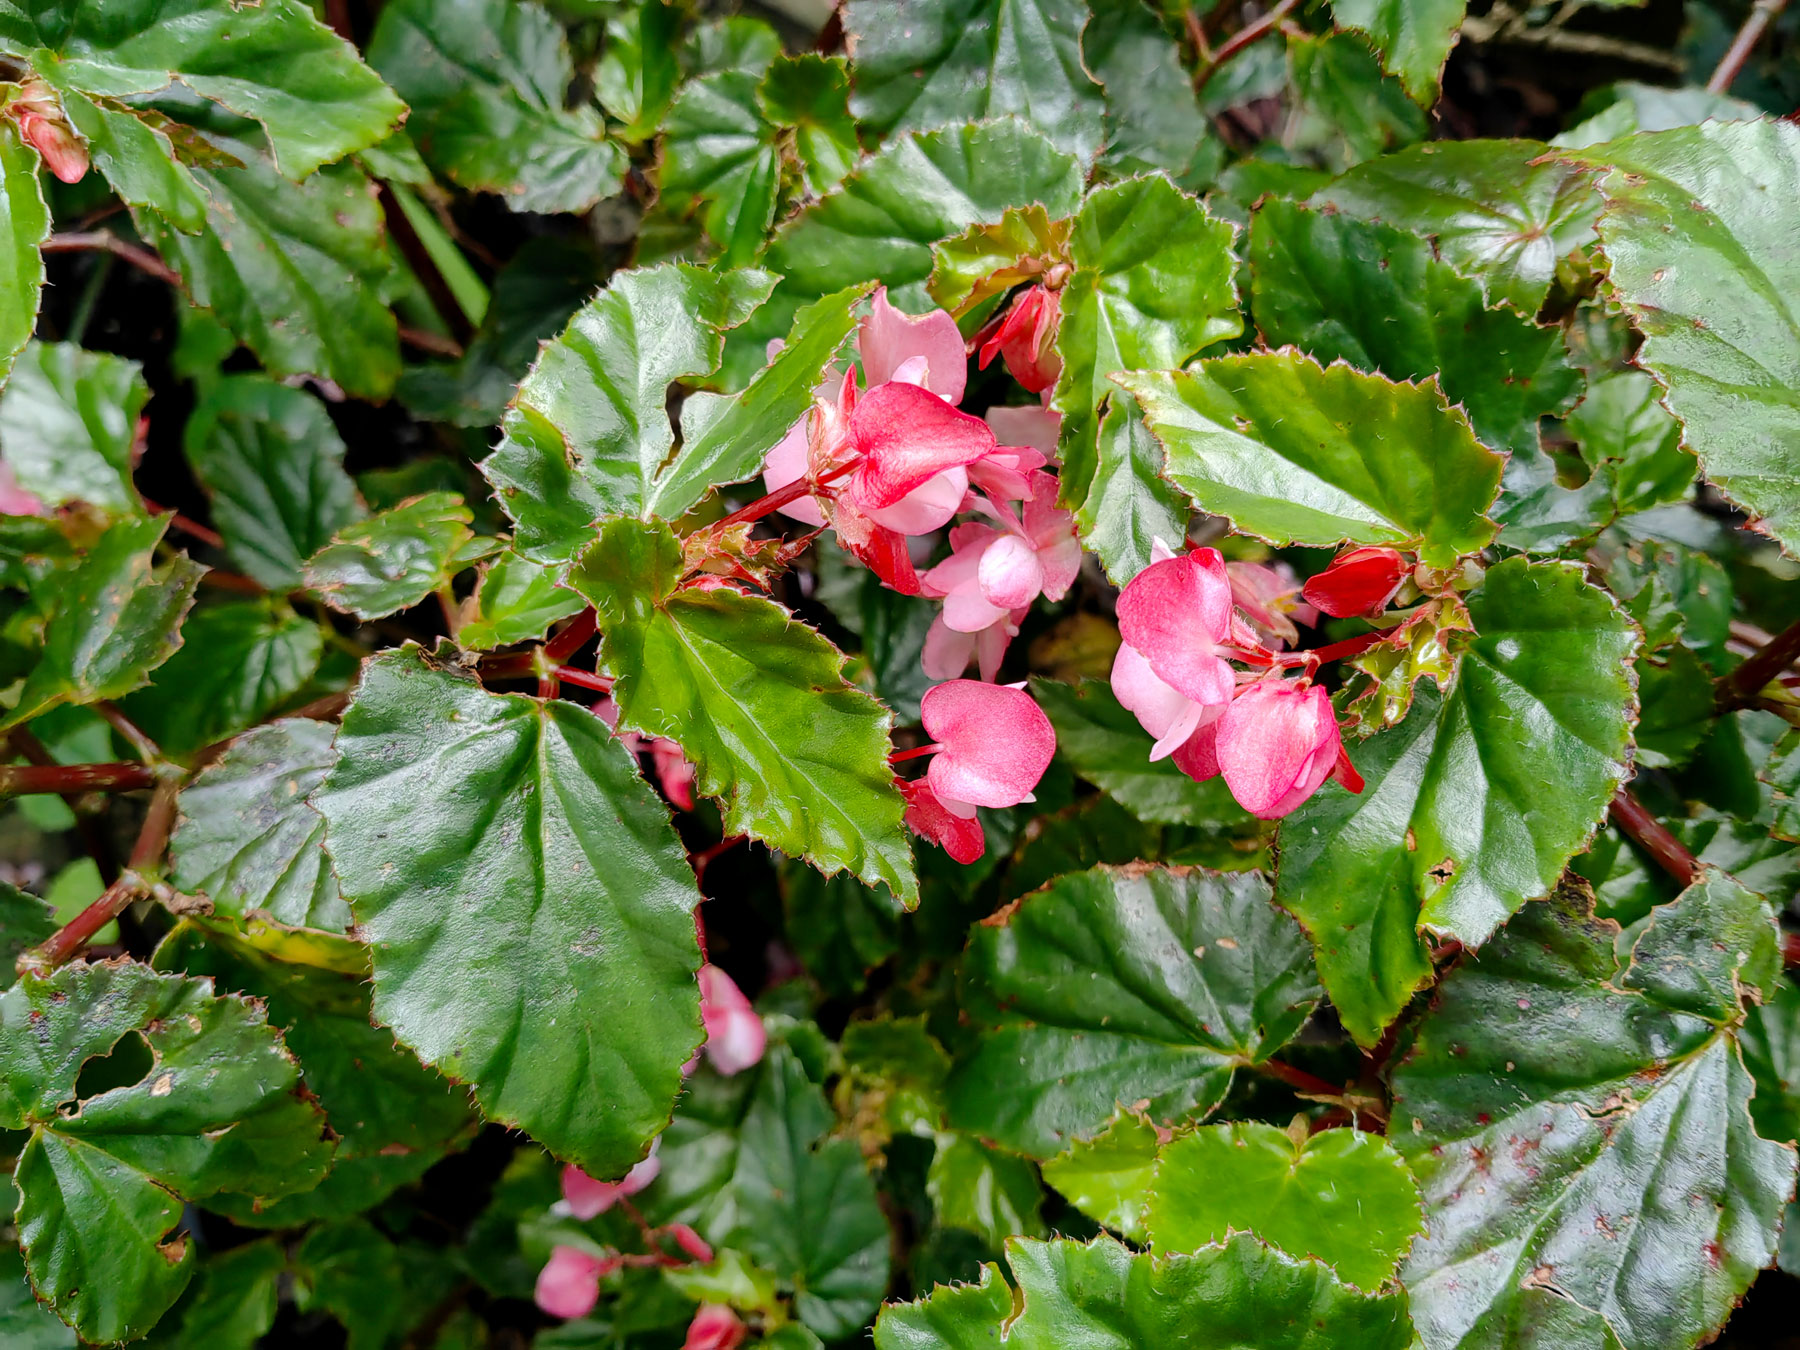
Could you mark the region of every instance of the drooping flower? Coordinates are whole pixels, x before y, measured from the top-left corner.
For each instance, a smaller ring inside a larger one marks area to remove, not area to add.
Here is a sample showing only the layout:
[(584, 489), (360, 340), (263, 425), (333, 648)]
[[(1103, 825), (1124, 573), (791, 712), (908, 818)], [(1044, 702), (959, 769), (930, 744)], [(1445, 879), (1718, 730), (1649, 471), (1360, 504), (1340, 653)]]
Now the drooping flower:
[(1319, 610), (1334, 617), (1372, 616), (1381, 612), (1393, 597), (1411, 570), (1408, 560), (1395, 549), (1366, 545), (1340, 553), (1325, 570), (1308, 580), (1303, 588), (1303, 596)]
[(955, 861), (967, 865), (979, 860), (985, 854), (985, 834), (972, 806), (962, 803), (956, 804), (967, 811), (966, 815), (951, 811), (936, 795), (925, 781), (899, 779), (897, 784), (906, 799), (905, 823), (917, 834), (939, 845)]
[(1328, 777), (1334, 777), (1353, 793), (1362, 791), (1363, 781), (1343, 752), (1339, 725), (1324, 689), (1303, 683), (1265, 680), (1244, 687), (1222, 715), (1203, 728), (1177, 754), (1175, 763), (1191, 776), (1201, 781), (1221, 773), (1238, 804), (1260, 819), (1276, 819), (1287, 815), (1312, 796)]
[(743, 1344), (748, 1333), (747, 1327), (729, 1306), (714, 1304), (704, 1304), (699, 1307), (689, 1327), (681, 1350), (735, 1350)]
[(573, 1164), (565, 1166), (561, 1175), (563, 1206), (571, 1216), (582, 1221), (591, 1219), (611, 1208), (619, 1200), (636, 1194), (650, 1185), (660, 1173), (661, 1164), (657, 1155), (661, 1140), (659, 1135), (652, 1143), (648, 1155), (631, 1168), (623, 1178), (616, 1182), (606, 1182), (595, 1179)]
[(762, 1020), (741, 990), (725, 971), (708, 962), (698, 972), (701, 995), (701, 1017), (706, 1036), (705, 1053), (716, 1070), (727, 1077), (758, 1064), (766, 1047), (766, 1031)]
[(1060, 314), (1060, 293), (1037, 284), (1015, 299), (1006, 317), (980, 350), (980, 366), (985, 370), (997, 353), (1002, 356), (1009, 371), (1027, 390), (1038, 393), (1054, 385), (1061, 371), (1062, 362), (1053, 345)]
[(1156, 739), (1151, 757), (1154, 762), (1170, 755), (1201, 727), (1216, 718), (1235, 690), (1236, 675), (1222, 652), (1233, 636), (1234, 616), (1230, 584), (1220, 553), (1203, 547), (1178, 556), (1159, 546), (1154, 554), (1162, 554), (1128, 583), (1121, 593), (1117, 609), (1122, 641), (1112, 669), (1111, 682), (1116, 697)]
[(921, 700), (921, 718), (925, 731), (938, 748), (927, 769), (926, 781), (940, 802), (995, 808), (1012, 806), (1033, 800), (1033, 792), (1055, 752), (1055, 734), (1046, 715), (1023, 689), (968, 680), (953, 680), (932, 687)]
[(537, 1278), (534, 1293), (535, 1302), (545, 1312), (558, 1318), (571, 1319), (586, 1316), (597, 1303), (600, 1278), (621, 1265), (618, 1258), (601, 1258), (575, 1247), (558, 1244)]

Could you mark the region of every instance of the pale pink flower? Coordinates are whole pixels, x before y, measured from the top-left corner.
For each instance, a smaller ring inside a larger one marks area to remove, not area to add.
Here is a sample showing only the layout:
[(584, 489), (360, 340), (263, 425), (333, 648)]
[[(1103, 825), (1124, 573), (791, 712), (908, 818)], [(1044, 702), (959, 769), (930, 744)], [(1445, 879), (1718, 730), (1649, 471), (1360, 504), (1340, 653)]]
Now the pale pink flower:
[(1225, 564), (1234, 603), (1256, 633), (1253, 641), (1262, 640), (1279, 645), (1295, 643), (1298, 637), (1297, 622), (1312, 626), (1317, 622), (1317, 610), (1300, 596), (1300, 583), (1286, 563), (1262, 564), (1239, 561), (1229, 561)]
[(600, 1258), (578, 1248), (558, 1244), (537, 1278), (534, 1294), (537, 1305), (549, 1315), (566, 1319), (581, 1318), (591, 1312), (597, 1301), (600, 1277), (621, 1266), (618, 1258)]
[(1201, 782), (1220, 773), (1240, 806), (1261, 819), (1284, 817), (1313, 795), (1327, 777), (1334, 777), (1354, 794), (1362, 791), (1364, 783), (1343, 752), (1339, 727), (1325, 690), (1299, 682), (1265, 680), (1246, 686), (1219, 717), (1200, 731), (1176, 754), (1177, 765)]
[(745, 1325), (729, 1306), (703, 1303), (698, 1310), (689, 1326), (682, 1350), (735, 1350), (744, 1343), (748, 1332)]
[(707, 962), (698, 972), (701, 995), (701, 1016), (706, 1035), (705, 1054), (718, 1072), (730, 1076), (755, 1065), (761, 1060), (766, 1046), (766, 1033), (763, 1022), (741, 990), (721, 968)]
[(657, 1156), (661, 1135), (652, 1141), (648, 1155), (636, 1164), (617, 1183), (597, 1180), (572, 1164), (564, 1167), (561, 1176), (563, 1204), (569, 1214), (579, 1220), (586, 1221), (608, 1210), (621, 1199), (638, 1193), (650, 1185), (660, 1173), (661, 1162)]
[(1115, 695), (1155, 739), (1151, 760), (1168, 757), (1202, 726), (1215, 719), (1234, 692), (1236, 675), (1223, 653), (1231, 637), (1234, 617), (1230, 585), (1221, 555), (1212, 548), (1198, 548), (1177, 557), (1159, 543), (1151, 563), (1122, 590), (1117, 607), (1122, 643), (1112, 668), (1111, 681)]
[(32, 493), (19, 486), (12, 465), (0, 461), (0, 515), (23, 516), (33, 516), (46, 514), (46, 507), (42, 500)]

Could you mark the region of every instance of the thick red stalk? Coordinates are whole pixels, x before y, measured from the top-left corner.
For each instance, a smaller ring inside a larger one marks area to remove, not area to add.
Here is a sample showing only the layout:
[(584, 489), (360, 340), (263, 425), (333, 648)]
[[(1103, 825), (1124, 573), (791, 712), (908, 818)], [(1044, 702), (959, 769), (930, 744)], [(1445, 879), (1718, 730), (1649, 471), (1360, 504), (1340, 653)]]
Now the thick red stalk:
[(1707, 91), (1716, 94), (1727, 94), (1749, 57), (1774, 21), (1786, 7), (1788, 0), (1758, 0), (1707, 83)]
[(1645, 808), (1628, 789), (1621, 788), (1613, 798), (1610, 808), (1611, 819), (1624, 833), (1638, 844), (1670, 875), (1684, 886), (1693, 884), (1701, 877), (1701, 865), (1695, 855)]
[(1766, 685), (1784, 673), (1800, 656), (1800, 620), (1768, 642), (1719, 682), (1716, 702), (1722, 712), (1747, 705)]
[(156, 774), (147, 765), (130, 763), (99, 763), (101, 764), (0, 766), (0, 798), (42, 793), (75, 794), (91, 791), (128, 791), (151, 787), (156, 781)]

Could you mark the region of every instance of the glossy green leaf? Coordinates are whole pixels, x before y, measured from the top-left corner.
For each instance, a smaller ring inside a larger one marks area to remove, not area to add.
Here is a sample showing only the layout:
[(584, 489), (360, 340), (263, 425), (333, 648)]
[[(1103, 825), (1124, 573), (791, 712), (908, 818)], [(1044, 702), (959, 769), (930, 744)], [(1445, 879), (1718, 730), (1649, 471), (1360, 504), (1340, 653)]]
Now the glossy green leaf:
[(1348, 749), (1367, 786), (1358, 796), (1327, 786), (1282, 823), (1276, 900), (1299, 918), (1315, 942), (1320, 974), (1348, 1030), (1370, 1046), (1431, 971), (1419, 929), (1478, 946), (1525, 901), (1548, 894), (1571, 857), (1587, 847), (1626, 769), (1637, 636), (1611, 597), (1584, 582), (1577, 567), (1512, 559), (1493, 568), (1467, 602), (1475, 630), (1447, 693), (1421, 682), (1406, 720)]
[(1106, 1350), (1179, 1345), (1192, 1350), (1324, 1350), (1355, 1346), (1362, 1350), (1405, 1350), (1413, 1340), (1403, 1293), (1362, 1294), (1336, 1281), (1326, 1267), (1315, 1262), (1297, 1262), (1240, 1233), (1222, 1245), (1158, 1259), (1103, 1236), (1090, 1243), (1017, 1239), (1007, 1245), (1007, 1259), (1018, 1288), (1016, 1299), (994, 1265), (983, 1266), (980, 1285), (939, 1287), (927, 1299), (885, 1307), (875, 1329), (876, 1350), (1060, 1350), (1071, 1345)]
[(145, 1345), (145, 1350), (179, 1350), (204, 1345), (209, 1350), (252, 1350), (272, 1328), (278, 1311), (280, 1282), (288, 1263), (278, 1242), (268, 1239), (206, 1254), (182, 1299), (158, 1325)]
[(542, 637), (554, 623), (585, 608), (581, 598), (561, 585), (562, 569), (536, 562), (507, 550), (485, 564), (474, 598), (474, 614), (457, 633), (458, 643), (469, 650), (485, 650)]
[(1197, 825), (1248, 819), (1216, 781), (1197, 783), (1167, 759), (1151, 762), (1148, 756), (1153, 742), (1134, 716), (1120, 705), (1107, 682), (1089, 678), (1073, 686), (1040, 679), (1033, 682), (1031, 693), (1050, 719), (1056, 734), (1058, 755), (1080, 776), (1096, 785), (1143, 822)]
[(1685, 443), (1698, 454), (1704, 474), (1790, 552), (1800, 547), (1800, 405), (1793, 392), (1800, 379), (1800, 327), (1790, 302), (1800, 282), (1786, 202), (1800, 192), (1800, 128), (1770, 120), (1747, 123), (1710, 123), (1591, 146), (1570, 158), (1606, 170), (1597, 181), (1606, 205), (1598, 226), (1610, 284), (1645, 337), (1636, 361), (1664, 386), (1667, 405), (1683, 422)]
[(140, 228), (181, 276), (183, 288), (195, 304), (210, 310), (257, 355), (272, 375), (315, 374), (331, 380), (349, 393), (378, 400), (391, 392), (400, 368), (396, 320), (385, 296), (393, 281), (393, 261), (385, 237), (381, 211), (365, 175), (352, 164), (330, 166), (297, 185), (285, 180), (261, 157), (246, 150), (239, 167), (197, 168), (193, 171), (211, 197), (205, 231), (189, 236), (148, 210), (136, 213)]
[(412, 107), (407, 129), (427, 163), (462, 188), (497, 193), (513, 211), (583, 211), (617, 191), (629, 161), (622, 147), (607, 139), (603, 119), (592, 105), (567, 106), (575, 65), (560, 25), (547, 9), (529, 0), (397, 0), (384, 6), (368, 47), (368, 58)]
[(1800, 1138), (1800, 984), (1783, 978), (1766, 1001), (1749, 1009), (1738, 1036), (1743, 1060), (1757, 1087), (1749, 1107), (1759, 1137), (1791, 1143)]
[(1273, 1126), (1249, 1121), (1202, 1127), (1165, 1145), (1156, 1169), (1145, 1223), (1152, 1246), (1159, 1252), (1184, 1252), (1225, 1240), (1230, 1232), (1248, 1232), (1295, 1257), (1315, 1257), (1333, 1268), (1344, 1282), (1372, 1291), (1384, 1285), (1424, 1225), (1418, 1190), (1404, 1161), (1382, 1137), (1340, 1127), (1297, 1138)]
[(856, 123), (849, 110), (850, 77), (846, 58), (803, 53), (776, 58), (757, 90), (757, 101), (765, 120), (792, 138), (793, 152), (798, 159), (802, 182), (807, 192), (817, 197), (837, 185), (855, 166), (861, 155)]
[(1712, 120), (1725, 121), (1752, 120), (1763, 114), (1753, 103), (1698, 87), (1671, 88), (1632, 81), (1621, 81), (1587, 92), (1573, 115), (1576, 123), (1550, 141), (1553, 146), (1578, 149), (1641, 132), (1662, 131)]
[(827, 874), (846, 869), (870, 885), (886, 885), (910, 907), (918, 902), (910, 845), (901, 823), (903, 803), (888, 765), (890, 713), (844, 680), (842, 654), (774, 602), (730, 589), (681, 588), (681, 545), (665, 525), (614, 519), (603, 524), (569, 581), (597, 609), (602, 631), (601, 664), (618, 679), (613, 691), (623, 726), (674, 740), (697, 769), (697, 789), (722, 801), (726, 833), (747, 833), (792, 856), (805, 857)]
[(338, 762), (312, 800), (327, 820), (327, 843), (343, 891), (372, 950), (375, 1014), (427, 1063), (471, 1087), (486, 1117), (526, 1129), (548, 1148), (598, 1176), (618, 1176), (642, 1155), (646, 1140), (664, 1124), (681, 1082), (681, 1067), (700, 1040), (692, 911), (699, 894), (665, 808), (640, 780), (634, 760), (591, 713), (570, 703), (488, 693), (409, 647), (371, 658), (337, 736)]
[(1333, 0), (1332, 13), (1337, 24), (1365, 35), (1381, 58), (1384, 68), (1400, 79), (1410, 97), (1427, 108), (1436, 102), (1441, 74), (1447, 57), (1458, 36), (1466, 8), (1466, 0)]
[(93, 163), (128, 205), (151, 208), (177, 229), (194, 234), (206, 225), (208, 195), (182, 159), (170, 132), (186, 130), (154, 113), (108, 98), (91, 98), (62, 78), (63, 71), (52, 66), (46, 79), (57, 91), (69, 121), (85, 140)]
[(1713, 677), (1689, 647), (1677, 644), (1646, 657), (1639, 669), (1640, 718), (1634, 734), (1637, 763), (1649, 768), (1668, 768), (1687, 763), (1709, 730), (1715, 713)]
[(304, 1088), (314, 1096), (339, 1140), (330, 1172), (311, 1190), (266, 1204), (252, 1204), (228, 1195), (212, 1202), (238, 1222), (259, 1227), (282, 1227), (359, 1212), (416, 1179), (477, 1126), (465, 1091), (445, 1081), (396, 1044), (390, 1031), (371, 1025), (367, 954), (351, 940), (214, 926), (177, 928), (156, 951), (157, 967), (213, 977), (216, 984), (261, 998), (299, 1064)]
[(19, 356), (0, 400), (0, 452), (19, 485), (50, 507), (83, 502), (110, 516), (141, 515), (144, 509), (132, 481), (132, 449), (138, 434), (138, 420), (150, 395), (138, 363), (65, 343), (30, 342)]
[(1791, 841), (1800, 841), (1800, 730), (1787, 732), (1772, 750), (1766, 765), (1758, 776), (1771, 786), (1774, 818), (1771, 829), (1776, 836)]
[(866, 984), (868, 973), (900, 948), (902, 907), (886, 887), (870, 887), (845, 874), (827, 878), (805, 865), (790, 863), (781, 867), (781, 885), (787, 922), (787, 939), (804, 968), (828, 994), (840, 996), (859, 993)]
[(672, 200), (701, 202), (700, 220), (726, 266), (744, 266), (760, 253), (775, 214), (780, 187), (781, 156), (777, 127), (765, 121), (756, 99), (762, 71), (735, 69), (704, 76), (685, 85), (671, 107), (666, 120), (659, 186)]
[(304, 578), (307, 588), (321, 594), (335, 609), (364, 618), (379, 618), (419, 603), (455, 575), (465, 560), (462, 555), (473, 539), (470, 511), (457, 493), (435, 492), (410, 499), (393, 508), (341, 528), (306, 564)]
[(261, 726), (239, 738), (178, 794), (179, 818), (171, 840), (172, 881), (183, 893), (206, 896), (216, 914), (246, 919), (258, 911), (285, 925), (343, 932), (351, 918), (323, 848), (324, 820), (307, 803), (334, 761), (332, 742), (335, 729), (327, 723), (292, 717)]
[(726, 1240), (777, 1275), (794, 1293), (796, 1314), (815, 1333), (834, 1341), (857, 1332), (875, 1309), (888, 1284), (890, 1231), (859, 1149), (852, 1140), (827, 1135), (833, 1119), (826, 1101), (788, 1047), (776, 1046), (767, 1055), (740, 1130), (738, 1155), (732, 1185), (737, 1219)]
[(0, 238), (0, 382), (4, 379), (15, 357), (31, 337), (35, 327), (44, 273), (41, 245), (51, 232), (51, 217), (38, 177), (40, 158), (36, 150), (23, 142), (11, 120), (0, 129), (0, 210), (4, 217), (4, 234)]
[(1604, 484), (1612, 499), (1614, 515), (1623, 516), (1689, 497), (1697, 467), (1694, 455), (1681, 444), (1681, 423), (1662, 405), (1660, 389), (1648, 374), (1626, 369), (1591, 380), (1581, 403), (1565, 419), (1566, 429), (1577, 439), (1579, 451), (1594, 476)]
[[(47, 978), (25, 977), (0, 998), (0, 1126), (29, 1132), (13, 1176), (21, 1192), (18, 1226), (33, 1284), (60, 1315), (90, 1340), (109, 1341), (142, 1335), (176, 1299), (193, 1274), (194, 1256), (186, 1236), (166, 1237), (180, 1219), (183, 1200), (200, 1200), (227, 1189), (267, 1200), (310, 1188), (324, 1172), (331, 1154), (317, 1110), (293, 1091), (299, 1072), (258, 1006), (239, 997), (214, 997), (207, 982), (155, 974), (140, 964), (69, 965)], [(126, 1038), (139, 1038), (151, 1060), (141, 1080), (82, 1100), (71, 1114), (58, 1109), (76, 1098), (77, 1075), (88, 1059), (106, 1054)]]
[(625, 13), (608, 19), (605, 45), (594, 73), (596, 99), (612, 118), (623, 124), (619, 134), (631, 143), (643, 140), (656, 132), (674, 94), (681, 74), (678, 35), (684, 16), (684, 5), (666, 0), (650, 0)]
[(1534, 314), (1545, 298), (1559, 261), (1574, 251), (1590, 246), (1598, 203), (1586, 174), (1550, 157), (1550, 147), (1528, 140), (1432, 141), (1355, 167), (1317, 193), (1311, 201), (1431, 238), (1445, 261), (1483, 282), (1491, 299)]
[(13, 9), (0, 18), (0, 48), (39, 68), (52, 67), (69, 87), (104, 96), (151, 94), (177, 80), (195, 93), (260, 123), (282, 171), (295, 179), (387, 136), (406, 112), (398, 99), (359, 58), (354, 48), (319, 21), (308, 6), (295, 0), (270, 0), (244, 7), (221, 0), (181, 0), (173, 5), (137, 1), (105, 8), (60, 2)]
[(1135, 372), (1117, 378), (1144, 406), (1146, 422), (1165, 447), (1168, 477), (1203, 510), (1228, 517), (1237, 528), (1276, 544), (1388, 544), (1415, 548), (1427, 563), (1443, 567), (1489, 543), (1496, 529), (1485, 514), (1495, 499), (1503, 460), (1477, 442), (1462, 411), (1448, 405), (1436, 383), (1399, 383), (1340, 364), (1326, 367), (1292, 350), (1209, 359), (1184, 372)]
[(952, 1124), (1035, 1157), (1049, 1157), (1102, 1130), (1120, 1105), (1136, 1105), (1162, 1124), (1175, 1124), (1208, 1112), (1222, 1098), (1236, 1066), (1264, 1059), (1298, 1031), (1319, 995), (1301, 932), (1269, 904), (1267, 883), (1257, 874), (1224, 875), (1129, 865), (1066, 875), (973, 931), (965, 964), (964, 1011), (988, 1028), (957, 1066), (949, 1096)]
[(46, 584), (44, 599), (50, 615), (39, 660), (26, 677), (15, 705), (0, 723), (1, 728), (19, 724), (57, 705), (118, 698), (148, 682), (151, 673), (181, 647), (180, 629), (203, 569), (180, 554), (157, 567), (153, 553), (168, 526), (167, 518), (141, 518), (118, 522), (96, 541), (77, 565), (54, 575)]
[(1539, 419), (1569, 410), (1580, 391), (1580, 373), (1568, 363), (1559, 329), (1539, 326), (1509, 308), (1486, 308), (1482, 286), (1435, 259), (1430, 245), (1417, 235), (1276, 199), (1267, 202), (1254, 214), (1249, 249), (1255, 324), (1268, 345), (1293, 344), (1325, 364), (1339, 360), (1395, 380), (1426, 381), (1435, 375), (1448, 401), (1461, 406), (1481, 443), (1510, 455), (1504, 474), (1505, 494), (1494, 514), (1503, 525), (1534, 520), (1540, 496), (1563, 495), (1539, 438)]
[(1149, 1242), (1145, 1221), (1161, 1143), (1155, 1126), (1146, 1118), (1122, 1111), (1102, 1132), (1088, 1140), (1074, 1140), (1064, 1152), (1042, 1163), (1043, 1180), (1062, 1194), (1083, 1213), (1137, 1244)]
[(855, 57), (856, 85), (852, 107), (860, 121), (883, 133), (1015, 115), (1032, 125), (1061, 149), (1091, 159), (1102, 142), (1104, 99), (1082, 61), (1081, 36), (1090, 14), (1080, 0), (956, 0), (952, 3), (926, 3), (922, 0), (851, 0), (845, 11), (844, 26)]
[(1388, 78), (1366, 44), (1355, 35), (1338, 33), (1321, 36), (1293, 35), (1287, 43), (1289, 77), (1296, 114), (1295, 130), (1289, 133), (1298, 144), (1308, 144), (1318, 157), (1341, 169), (1394, 151), (1425, 138), (1429, 123), (1400, 80)]
[(1025, 1158), (991, 1147), (966, 1134), (940, 1133), (926, 1182), (936, 1224), (962, 1228), (982, 1236), (996, 1250), (1012, 1235), (1042, 1236), (1044, 1229), (1039, 1215), (1042, 1193), (1035, 1167)]
[(1118, 175), (1162, 169), (1183, 183), (1190, 176), (1211, 177), (1226, 151), (1202, 110), (1180, 50), (1158, 11), (1143, 0), (1098, 0), (1088, 6), (1093, 13), (1082, 36), (1083, 64), (1104, 88), (1106, 97), (1106, 141), (1099, 162)]
[(300, 588), (305, 564), (340, 529), (364, 515), (354, 484), (343, 468), (345, 448), (323, 404), (309, 393), (255, 374), (219, 378), (207, 391), (185, 425), (184, 444), (187, 459), (210, 496), (212, 520), (225, 539), (226, 553), (240, 569), (270, 590), (282, 592)]
[(1619, 931), (1568, 897), (1527, 907), (1488, 949), (1445, 979), (1411, 1053), (1395, 1074), (1394, 1139), (1419, 1175), (1426, 1202), (1427, 1231), (1403, 1271), (1424, 1341), (1429, 1348), (1495, 1344), (1526, 1315), (1531, 1299), (1552, 1295), (1588, 1312), (1588, 1326), (1556, 1345), (1693, 1345), (1710, 1337), (1775, 1250), (1777, 1224), (1794, 1184), (1794, 1152), (1756, 1137), (1747, 1108), (1752, 1085), (1735, 1045), (1741, 993), (1759, 997), (1779, 971), (1775, 926), (1764, 904), (1715, 871), (1655, 912), (1627, 955), (1615, 951)]
[[(1078, 527), (1114, 581), (1122, 584), (1149, 563), (1152, 537), (1175, 541), (1185, 534), (1180, 498), (1161, 479), (1155, 445), (1129, 427), (1134, 411), (1109, 376), (1122, 371), (1172, 369), (1182, 365), (1199, 349), (1242, 332), (1235, 285), (1234, 228), (1158, 175), (1104, 187), (1089, 195), (1075, 221), (1068, 248), (1075, 270), (1063, 288), (1056, 349), (1063, 362), (1052, 403), (1064, 415), (1058, 444), (1063, 460), (1061, 500), (1076, 509)], [(1114, 411), (1102, 427), (1102, 414), (1110, 400)]]
[(59, 927), (55, 909), (45, 901), (8, 883), (0, 883), (0, 970), (11, 972), (16, 957), (23, 951), (40, 943), (52, 935)]

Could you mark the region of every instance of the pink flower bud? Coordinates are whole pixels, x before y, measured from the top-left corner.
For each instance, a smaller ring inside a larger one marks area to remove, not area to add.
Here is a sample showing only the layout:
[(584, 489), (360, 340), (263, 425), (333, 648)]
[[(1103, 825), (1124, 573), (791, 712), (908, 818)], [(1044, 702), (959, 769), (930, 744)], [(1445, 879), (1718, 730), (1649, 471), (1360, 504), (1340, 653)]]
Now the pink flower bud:
[(1051, 291), (1040, 285), (1030, 288), (1015, 300), (1005, 319), (983, 346), (980, 355), (980, 367), (986, 369), (996, 354), (1002, 355), (1010, 373), (1030, 392), (1039, 393), (1055, 384), (1063, 365), (1053, 346), (1060, 315), (1060, 291)]
[(906, 799), (905, 824), (918, 835), (939, 845), (955, 861), (967, 865), (979, 860), (985, 854), (985, 836), (974, 807), (966, 803), (955, 803), (956, 811), (940, 800), (926, 782), (902, 780), (896, 782)]
[(1410, 571), (1410, 564), (1402, 554), (1390, 548), (1368, 546), (1352, 549), (1339, 554), (1326, 569), (1306, 582), (1302, 592), (1306, 600), (1323, 612), (1334, 617), (1370, 616), (1382, 612)]
[(764, 1054), (766, 1033), (762, 1020), (740, 989), (722, 969), (709, 963), (701, 967), (698, 974), (701, 996), (701, 1015), (706, 1036), (705, 1053), (716, 1070), (728, 1077), (758, 1063)]
[(921, 718), (928, 736), (941, 747), (928, 768), (927, 781), (938, 799), (989, 807), (1006, 807), (1033, 800), (1032, 792), (1055, 753), (1055, 734), (1044, 712), (1020, 689), (967, 680), (954, 680), (934, 686), (921, 700)]
[(600, 1277), (616, 1265), (572, 1246), (557, 1245), (537, 1278), (534, 1295), (537, 1305), (545, 1312), (555, 1317), (570, 1319), (582, 1317), (591, 1311), (597, 1302)]
[(1277, 819), (1298, 808), (1334, 771), (1351, 792), (1361, 792), (1362, 782), (1341, 752), (1342, 742), (1336, 718), (1324, 689), (1295, 682), (1264, 681), (1245, 687), (1218, 722), (1214, 751), (1217, 765), (1237, 802), (1257, 818)]
[(648, 1155), (631, 1168), (621, 1180), (614, 1182), (596, 1180), (574, 1165), (566, 1165), (561, 1176), (562, 1194), (569, 1213), (578, 1220), (587, 1221), (611, 1208), (619, 1199), (637, 1194), (651, 1184), (660, 1173), (660, 1161), (657, 1156), (661, 1136), (652, 1141)]
[(690, 1225), (679, 1223), (669, 1224), (666, 1230), (683, 1252), (696, 1261), (704, 1264), (709, 1263), (714, 1259), (714, 1250)]
[(730, 1307), (703, 1303), (690, 1324), (682, 1350), (735, 1350), (742, 1345), (747, 1335), (747, 1328)]

